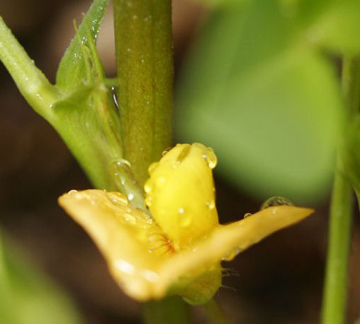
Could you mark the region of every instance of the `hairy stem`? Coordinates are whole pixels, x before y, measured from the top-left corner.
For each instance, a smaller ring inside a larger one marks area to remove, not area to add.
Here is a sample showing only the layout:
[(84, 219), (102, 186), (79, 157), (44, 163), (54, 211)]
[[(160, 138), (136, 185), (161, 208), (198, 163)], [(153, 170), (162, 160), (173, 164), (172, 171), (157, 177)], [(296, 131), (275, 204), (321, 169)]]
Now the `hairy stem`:
[(191, 324), (188, 307), (184, 301), (179, 297), (169, 297), (160, 301), (156, 301), (148, 302), (143, 305), (144, 323), (147, 324)]
[(173, 60), (171, 14), (171, 0), (114, 0), (116, 54), (118, 82), (118, 100), (121, 111), (121, 120), (124, 156), (131, 164), (133, 172), (139, 184), (143, 184), (148, 176), (147, 170), (150, 164), (159, 159), (163, 150), (171, 145), (172, 127)]
[[(341, 154), (341, 149), (337, 151), (337, 159), (336, 170), (331, 200), (328, 250), (322, 314), (322, 324), (340, 324), (345, 323), (346, 317), (347, 286), (348, 282), (348, 261), (351, 238), (351, 231), (353, 200), (353, 193), (351, 185), (349, 181), (345, 176), (343, 161)], [(359, 62), (357, 59), (345, 57), (343, 61), (342, 82), (342, 88), (343, 94), (349, 109), (349, 117), (351, 117), (357, 112), (359, 105), (360, 76), (359, 69)]]
[(50, 119), (52, 115), (51, 107), (58, 98), (54, 87), (49, 82), (42, 72), (38, 69), (14, 36), (1, 17), (0, 18), (0, 62), (1, 60), (16, 83), (20, 91), (29, 104), (33, 107), (35, 111), (47, 119)]

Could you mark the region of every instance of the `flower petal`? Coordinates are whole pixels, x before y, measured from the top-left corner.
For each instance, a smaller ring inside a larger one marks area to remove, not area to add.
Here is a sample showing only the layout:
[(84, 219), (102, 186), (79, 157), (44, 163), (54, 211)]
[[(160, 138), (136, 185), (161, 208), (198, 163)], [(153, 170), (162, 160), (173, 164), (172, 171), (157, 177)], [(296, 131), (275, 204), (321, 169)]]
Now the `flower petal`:
[(215, 192), (212, 174), (212, 169), (216, 166), (217, 160), (213, 150), (198, 143), (191, 144), (179, 144), (167, 152), (158, 163), (154, 163), (149, 169), (150, 177), (145, 186), (145, 191), (147, 196), (145, 201), (150, 210), (152, 215), (159, 225), (173, 242), (176, 250), (180, 250), (189, 246), (195, 240), (219, 224), (215, 203)]
[(159, 270), (159, 282), (156, 287), (156, 293), (160, 294), (175, 282), (187, 277), (194, 278), (201, 275), (218, 264), (222, 260), (230, 260), (239, 253), (273, 233), (296, 223), (307, 217), (314, 212), (312, 209), (289, 206), (276, 206), (267, 208), (240, 221), (225, 225), (220, 225), (203, 238), (189, 250), (174, 254), (172, 258), (165, 261)]
[[(100, 190), (89, 190), (78, 192), (74, 190), (59, 198), (59, 204), (87, 231), (101, 251), (105, 258), (112, 274), (118, 283), (129, 296), (138, 300), (147, 300), (153, 298), (154, 283), (158, 280), (157, 270), (162, 262), (171, 255), (171, 249), (167, 247), (167, 240), (158, 226), (149, 216), (131, 206), (122, 194), (115, 192), (107, 192)], [(164, 289), (163, 294), (167, 294)]]

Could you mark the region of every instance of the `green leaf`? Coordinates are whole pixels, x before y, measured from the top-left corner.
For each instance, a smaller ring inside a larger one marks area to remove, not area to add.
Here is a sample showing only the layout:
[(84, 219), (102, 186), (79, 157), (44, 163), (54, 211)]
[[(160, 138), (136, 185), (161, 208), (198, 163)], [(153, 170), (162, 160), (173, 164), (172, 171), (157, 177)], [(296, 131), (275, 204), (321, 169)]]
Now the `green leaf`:
[(342, 127), (342, 103), (336, 75), (328, 61), (317, 53), (313, 48), (302, 41), (302, 24), (297, 24), (283, 12), (277, 1), (255, 1), (246, 8), (235, 10), (219, 10), (211, 17), (189, 61), (180, 83), (180, 88), (178, 96), (177, 123), (180, 134), (185, 141), (201, 141), (213, 147), (219, 156), (219, 171), (231, 181), (239, 186), (248, 190), (262, 199), (275, 195), (281, 195), (289, 197), (296, 201), (305, 201), (314, 200), (324, 194), (332, 174), (334, 147)]
[(122, 152), (118, 111), (111, 97), (110, 90), (105, 87), (103, 83), (93, 86), (83, 87), (72, 94), (63, 100), (56, 103), (53, 108), (54, 112), (58, 119), (54, 126), (62, 137), (96, 187), (104, 189), (113, 190), (117, 189), (114, 182), (114, 172), (111, 171), (111, 162), (116, 161), (122, 158)]
[(57, 324), (78, 324), (82, 322), (78, 313), (71, 301), (62, 290), (53, 283), (26, 261), (19, 251), (9, 246), (9, 241), (6, 241), (7, 245), (6, 250), (0, 241), (0, 323), (23, 324), (46, 324), (50, 323)]
[(92, 47), (96, 40), (100, 27), (101, 23), (110, 0), (95, 0), (85, 16), (77, 32), (70, 45), (66, 51), (61, 61), (57, 72), (56, 83), (60, 88), (66, 91), (72, 91), (76, 87), (91, 83), (94, 79), (91, 69), (92, 68), (91, 63), (97, 56)]

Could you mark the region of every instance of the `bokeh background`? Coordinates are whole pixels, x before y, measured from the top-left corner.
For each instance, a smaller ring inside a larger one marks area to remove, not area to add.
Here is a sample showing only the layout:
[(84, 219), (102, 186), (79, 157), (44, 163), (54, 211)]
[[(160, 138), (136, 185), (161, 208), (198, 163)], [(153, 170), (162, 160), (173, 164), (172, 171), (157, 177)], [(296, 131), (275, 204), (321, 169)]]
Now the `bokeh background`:
[[(5, 247), (12, 247), (10, 253), (20, 254), (16, 256), (58, 286), (62, 293), (68, 296), (85, 324), (140, 323), (140, 305), (124, 295), (109, 276), (103, 259), (89, 238), (57, 205), (57, 196), (72, 189), (85, 189), (91, 186), (70, 153), (54, 130), (29, 107), (19, 93), (5, 68), (0, 65), (0, 216), (1, 232)], [(327, 177), (321, 184), (321, 192), (310, 197), (294, 191), (291, 199), (316, 208), (316, 214), (300, 224), (276, 234), (248, 250), (226, 266), (230, 271), (216, 297), (234, 323), (304, 324), (319, 323), (327, 239), (328, 205), (331, 177)], [(87, 0), (60, 0), (56, 1), (38, 0), (0, 0), (0, 14), (37, 64), (53, 82), (57, 65), (67, 45), (74, 34), (73, 19), (80, 19), (91, 2)], [(199, 3), (186, 0), (173, 0), (176, 88), (184, 89), (184, 68), (210, 15), (209, 10)], [(257, 187), (244, 185), (241, 181), (241, 175), (232, 180), (227, 172), (216, 173), (217, 203), (221, 222), (225, 223), (240, 218), (246, 213), (257, 211), (267, 190), (256, 195)], [(350, 261), (348, 323), (354, 323), (360, 315), (360, 253), (359, 216), (356, 212)], [(109, 76), (115, 75), (112, 15), (109, 10), (100, 35), (98, 44), (100, 55)], [(178, 126), (176, 140), (198, 140), (196, 130), (183, 131), (184, 127), (202, 127), (191, 124)], [(227, 160), (227, 153), (239, 150), (235, 143), (229, 142), (221, 151)], [(198, 323), (207, 323), (200, 308), (193, 308)], [(18, 302), (9, 306), (13, 312), (21, 312), (25, 306)], [(216, 147), (217, 143), (210, 140), (207, 145)], [(8, 319), (4, 324), (19, 324)], [(241, 163), (234, 162), (234, 167), (241, 168)], [(185, 91), (180, 89), (177, 99)], [(51, 318), (43, 323), (53, 323)], [(278, 147), (282, 143), (272, 143)], [(48, 316), (57, 316), (55, 312)], [(221, 170), (221, 154), (219, 158)]]

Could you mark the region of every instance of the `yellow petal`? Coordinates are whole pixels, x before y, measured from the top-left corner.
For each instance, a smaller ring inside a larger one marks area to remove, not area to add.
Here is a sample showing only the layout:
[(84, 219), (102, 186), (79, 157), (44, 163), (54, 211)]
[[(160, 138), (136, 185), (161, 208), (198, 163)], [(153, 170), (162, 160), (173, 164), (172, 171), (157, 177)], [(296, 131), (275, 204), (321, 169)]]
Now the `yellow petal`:
[(166, 260), (161, 267), (158, 274), (161, 279), (156, 287), (156, 293), (160, 293), (173, 283), (182, 278), (201, 276), (203, 273), (217, 265), (220, 260), (229, 260), (239, 253), (273, 233), (296, 223), (307, 217), (314, 212), (312, 209), (289, 206), (278, 206), (276, 207), (270, 207), (240, 221), (225, 225), (219, 225), (203, 238), (189, 250), (180, 252), (173, 255), (171, 259)]
[(202, 237), (189, 249), (174, 253), (167, 238), (155, 222), (147, 215), (128, 204), (124, 196), (118, 193), (109, 193), (99, 190), (88, 190), (81, 192), (73, 191), (59, 198), (59, 203), (91, 236), (103, 254), (114, 278), (119, 285), (129, 296), (140, 301), (162, 298), (169, 294), (179, 294), (191, 303), (196, 304), (206, 302), (217, 290), (221, 283), (221, 272), (220, 261), (228, 257), (235, 249), (237, 253), (245, 249), (273, 232), (296, 223), (312, 213), (311, 209), (284, 206), (268, 208), (245, 219), (225, 226), (218, 225), (206, 235)]
[(149, 168), (150, 178), (145, 185), (146, 199), (146, 203), (150, 210), (152, 215), (159, 225), (172, 241), (176, 250), (188, 247), (196, 239), (210, 230), (219, 223), (215, 203), (215, 191), (213, 182), (212, 171), (217, 162), (216, 157), (212, 149), (208, 148), (201, 144), (196, 143), (191, 145), (187, 144), (179, 144), (165, 154), (159, 163), (155, 163)]
[(114, 192), (107, 192), (100, 190), (88, 190), (80, 192), (73, 191), (60, 197), (59, 203), (89, 234), (95, 242), (105, 257), (113, 276), (126, 293), (137, 300), (147, 300), (153, 297), (153, 284), (158, 280), (157, 271), (162, 260), (168, 258), (171, 252), (166, 245), (167, 241), (162, 232), (153, 220), (147, 215), (131, 206), (122, 194)]

